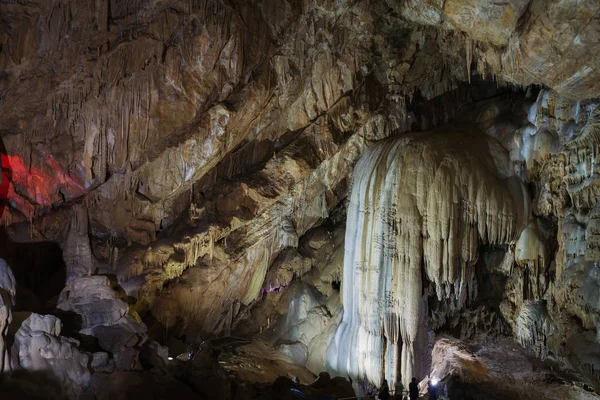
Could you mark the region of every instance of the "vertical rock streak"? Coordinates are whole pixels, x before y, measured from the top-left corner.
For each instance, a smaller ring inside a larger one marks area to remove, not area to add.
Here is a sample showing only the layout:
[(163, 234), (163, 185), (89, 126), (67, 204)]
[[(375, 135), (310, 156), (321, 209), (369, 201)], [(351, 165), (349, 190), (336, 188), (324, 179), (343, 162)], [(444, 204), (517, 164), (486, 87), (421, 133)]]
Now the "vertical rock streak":
[(343, 281), (344, 318), (327, 353), (331, 368), (341, 373), (379, 385), (384, 377), (392, 384), (401, 377), (406, 385), (411, 377), (424, 375), (428, 349), (426, 320), (428, 296), (435, 294), (438, 301), (450, 303), (449, 309), (460, 309), (473, 299), (477, 290), (473, 268), (478, 256), (479, 243), (512, 243), (520, 232), (529, 209), (522, 183), (511, 174), (508, 155), (495, 140), (480, 134), (447, 133), (431, 133), (406, 136), (381, 142), (368, 151), (356, 166), (348, 210)]

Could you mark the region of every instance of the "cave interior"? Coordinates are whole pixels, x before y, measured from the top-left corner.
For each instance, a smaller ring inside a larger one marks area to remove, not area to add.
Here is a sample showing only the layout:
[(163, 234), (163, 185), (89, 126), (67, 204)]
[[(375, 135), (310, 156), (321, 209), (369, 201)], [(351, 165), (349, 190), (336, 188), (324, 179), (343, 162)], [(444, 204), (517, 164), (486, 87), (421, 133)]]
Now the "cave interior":
[(32, 399), (315, 399), (392, 398), (414, 398), (409, 389), (414, 376), (419, 399), (600, 399), (600, 175), (595, 172), (600, 140), (600, 1), (596, 0), (173, 0), (0, 0), (0, 392), (3, 398)]

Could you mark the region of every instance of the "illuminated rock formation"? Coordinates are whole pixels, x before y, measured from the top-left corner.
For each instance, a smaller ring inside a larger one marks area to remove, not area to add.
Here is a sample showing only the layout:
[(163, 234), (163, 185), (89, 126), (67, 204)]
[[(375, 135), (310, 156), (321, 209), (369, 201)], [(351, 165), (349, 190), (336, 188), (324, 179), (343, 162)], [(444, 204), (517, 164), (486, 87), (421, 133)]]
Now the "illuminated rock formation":
[(476, 298), (477, 290), (473, 267), (478, 257), (479, 244), (511, 243), (516, 239), (529, 213), (528, 198), (519, 179), (513, 176), (508, 155), (496, 141), (477, 132), (445, 132), (414, 134), (381, 142), (368, 151), (355, 168), (347, 220), (343, 281), (344, 318), (327, 356), (333, 370), (379, 385), (384, 377), (393, 384), (401, 375), (406, 386), (412, 376), (422, 376), (427, 373), (427, 303), (428, 291), (458, 310)]
[(12, 308), (14, 307), (16, 294), (16, 282), (11, 270), (4, 260), (0, 259), (0, 374), (10, 371), (10, 360), (9, 345), (7, 342), (7, 336), (8, 328), (12, 320)]
[(41, 315), (32, 313), (23, 323), (15, 335), (12, 347), (12, 364), (13, 370), (24, 370), (45, 375), (44, 379), (39, 379), (34, 384), (42, 386), (47, 383), (50, 387), (57, 386), (65, 392), (54, 393), (46, 392), (50, 396), (76, 398), (88, 385), (90, 378), (90, 373), (88, 369), (89, 356), (78, 349), (79, 342), (71, 338), (61, 336), (62, 324), (58, 318), (50, 315)]

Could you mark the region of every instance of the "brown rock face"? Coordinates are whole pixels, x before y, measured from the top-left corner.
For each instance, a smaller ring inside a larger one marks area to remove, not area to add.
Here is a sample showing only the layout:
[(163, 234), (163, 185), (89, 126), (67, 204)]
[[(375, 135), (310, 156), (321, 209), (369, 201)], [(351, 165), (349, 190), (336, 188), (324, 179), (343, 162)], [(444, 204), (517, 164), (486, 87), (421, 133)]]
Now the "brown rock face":
[[(24, 1), (0, 0), (0, 259), (6, 259), (16, 278), (16, 309), (52, 314), (58, 308), (83, 320), (62, 333), (90, 334), (94, 342), (81, 344), (97, 371), (148, 369), (164, 363), (160, 346), (148, 339), (194, 343), (221, 336), (236, 335), (262, 339), (247, 349), (269, 346), (281, 364), (334, 373), (326, 354), (343, 314), (343, 271), (345, 223), (355, 164), (374, 143), (394, 135), (431, 130), (452, 121), (468, 122), (499, 143), (510, 160), (511, 174), (528, 186), (530, 206), (522, 232), (497, 250), (481, 237), (471, 240), (480, 259), (468, 259), (480, 291), (458, 308), (435, 300), (436, 287), (424, 281), (422, 297), (430, 302), (423, 327), (468, 338), (483, 331), (510, 333), (539, 356), (567, 361), (597, 385), (599, 381), (598, 229), (596, 162), (599, 125), (600, 70), (600, 4), (593, 0), (513, 0), (498, 2), (475, 0), (368, 1), (296, 0)], [(134, 384), (157, 383), (160, 379), (139, 372)], [(94, 373), (90, 389), (103, 386), (104, 378)], [(117, 379), (124, 381), (135, 372), (120, 372)]]
[(474, 61), (481, 73), (489, 72), (505, 80), (518, 84), (544, 84), (567, 96), (580, 99), (597, 97), (600, 82), (596, 65), (599, 56), (598, 35), (600, 4), (596, 1), (568, 1), (518, 0), (502, 2), (493, 2), (474, 0), (449, 0), (444, 2), (438, 1), (416, 1), (404, 2), (388, 1), (389, 5), (404, 17), (417, 23), (437, 26), (444, 30), (455, 29), (464, 33), (467, 37), (466, 56), (467, 70)]
[(492, 2), (476, 0), (468, 0), (466, 1), (456, 0), (445, 1), (443, 11), (445, 16), (451, 25), (464, 32), (471, 38), (478, 41), (487, 42), (497, 46), (505, 46), (513, 33), (517, 28), (518, 22), (529, 4), (529, 0), (519, 0), (504, 2)]

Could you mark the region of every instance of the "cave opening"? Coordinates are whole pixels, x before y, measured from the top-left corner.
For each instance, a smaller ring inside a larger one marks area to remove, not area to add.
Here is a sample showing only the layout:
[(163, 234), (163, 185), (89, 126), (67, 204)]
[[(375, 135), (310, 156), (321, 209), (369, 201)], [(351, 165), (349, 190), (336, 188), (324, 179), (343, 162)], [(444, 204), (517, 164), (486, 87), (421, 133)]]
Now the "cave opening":
[(332, 287), (334, 290), (339, 292), (341, 287), (341, 281), (332, 281), (331, 283)]
[(65, 286), (67, 273), (62, 250), (58, 243), (49, 241), (35, 242), (13, 242), (4, 230), (0, 228), (0, 258), (5, 260), (10, 265), (17, 284), (22, 289), (18, 291), (14, 310), (21, 311), (48, 311), (55, 307), (58, 296)]

